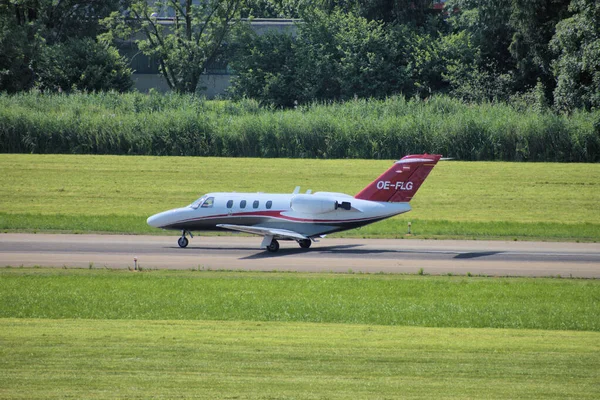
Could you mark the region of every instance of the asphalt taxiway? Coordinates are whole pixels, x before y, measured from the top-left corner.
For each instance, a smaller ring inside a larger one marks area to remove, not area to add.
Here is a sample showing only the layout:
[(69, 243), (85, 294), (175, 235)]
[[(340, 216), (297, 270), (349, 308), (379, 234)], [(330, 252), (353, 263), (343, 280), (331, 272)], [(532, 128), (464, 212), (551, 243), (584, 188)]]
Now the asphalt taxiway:
[(429, 274), (465, 274), (496, 276), (551, 276), (600, 278), (600, 244), (590, 243), (522, 242), (444, 240), (362, 239), (323, 239), (306, 251), (293, 242), (282, 241), (280, 251), (276, 253), (269, 253), (258, 248), (262, 239), (258, 237), (223, 236), (217, 237), (195, 237), (185, 249), (177, 247), (177, 237), (169, 236), (36, 234), (0, 234), (0, 266), (83, 267), (133, 268), (137, 258), (137, 265), (143, 268), (186, 269), (194, 268), (239, 270), (331, 272), (400, 273), (418, 273), (420, 269)]

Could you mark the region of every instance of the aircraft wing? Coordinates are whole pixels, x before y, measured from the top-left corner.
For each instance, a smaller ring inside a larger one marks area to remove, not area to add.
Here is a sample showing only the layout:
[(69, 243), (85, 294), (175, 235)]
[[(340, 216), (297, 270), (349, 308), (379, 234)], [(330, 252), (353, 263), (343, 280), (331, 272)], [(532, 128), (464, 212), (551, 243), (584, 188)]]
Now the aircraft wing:
[(299, 233), (293, 231), (281, 229), (276, 229), (253, 226), (245, 226), (226, 224), (218, 224), (217, 227), (226, 229), (248, 233), (257, 235), (266, 236), (271, 236), (275, 238), (287, 239), (300, 240), (305, 239), (309, 239), (308, 237)]

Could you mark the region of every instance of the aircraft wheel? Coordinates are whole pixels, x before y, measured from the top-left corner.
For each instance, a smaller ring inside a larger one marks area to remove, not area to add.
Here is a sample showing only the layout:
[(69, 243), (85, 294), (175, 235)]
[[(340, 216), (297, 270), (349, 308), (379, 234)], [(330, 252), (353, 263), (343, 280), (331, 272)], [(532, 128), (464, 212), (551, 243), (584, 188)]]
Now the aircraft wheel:
[(279, 249), (279, 244), (277, 240), (273, 239), (269, 245), (266, 248), (268, 251), (274, 253), (278, 251)]
[(187, 247), (188, 243), (189, 243), (187, 238), (183, 236), (178, 239), (178, 245), (182, 248), (183, 248)]
[(301, 248), (306, 249), (310, 248), (311, 244), (312, 243), (310, 239), (302, 239), (298, 241), (298, 242)]

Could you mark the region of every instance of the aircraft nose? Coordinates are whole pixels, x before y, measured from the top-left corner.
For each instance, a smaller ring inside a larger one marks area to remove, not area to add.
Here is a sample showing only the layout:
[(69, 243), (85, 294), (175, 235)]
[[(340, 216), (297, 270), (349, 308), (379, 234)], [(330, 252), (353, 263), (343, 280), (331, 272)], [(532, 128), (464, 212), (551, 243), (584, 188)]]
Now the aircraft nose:
[(159, 217), (158, 219), (159, 214), (155, 214), (147, 218), (147, 224), (152, 227), (158, 228), (159, 227), (158, 222)]
[(150, 216), (147, 220), (147, 224), (155, 228), (170, 229), (172, 225), (176, 224), (187, 218), (191, 216), (189, 208), (179, 208), (166, 211)]
[(161, 227), (166, 225), (168, 217), (168, 212), (163, 212), (153, 215), (148, 218), (147, 219), (147, 224), (153, 227), (157, 228), (161, 228)]

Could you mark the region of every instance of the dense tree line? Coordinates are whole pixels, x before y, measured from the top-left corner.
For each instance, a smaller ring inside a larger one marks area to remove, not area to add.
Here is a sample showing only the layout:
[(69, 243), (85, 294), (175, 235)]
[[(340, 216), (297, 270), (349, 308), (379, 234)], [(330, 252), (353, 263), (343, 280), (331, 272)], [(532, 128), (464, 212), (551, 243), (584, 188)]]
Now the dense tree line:
[(305, 7), (297, 11), (303, 20), (295, 37), (275, 33), (259, 36), (250, 31), (238, 32), (236, 52), (232, 64), (237, 73), (232, 91), (234, 96), (257, 98), (264, 103), (286, 106), (313, 101), (335, 101), (358, 97), (382, 98), (394, 94), (427, 97), (435, 93), (444, 93), (469, 101), (503, 101), (529, 105), (542, 109), (552, 106), (558, 111), (571, 111), (577, 108), (590, 109), (600, 107), (600, 2), (590, 0), (448, 0), (442, 12), (434, 9), (432, 1), (384, 0), (322, 1), (317, 8)]
[[(37, 88), (43, 91), (125, 91), (131, 88), (131, 68), (114, 46), (116, 40), (136, 38), (139, 50), (158, 61), (161, 72), (174, 92), (197, 93), (199, 77), (210, 63), (227, 56), (236, 74), (231, 91), (231, 96), (257, 98), (262, 104), (286, 107), (317, 101), (342, 101), (355, 98), (383, 98), (394, 95), (426, 98), (438, 93), (469, 101), (503, 101), (563, 112), (600, 107), (600, 2), (593, 0), (448, 0), (442, 11), (431, 0), (164, 0), (157, 2), (140, 0), (0, 0), (0, 91), (15, 92)], [(286, 17), (299, 19), (295, 34), (272, 32), (259, 36), (241, 22), (243, 17)], [(174, 17), (175, 24), (167, 29), (156, 16), (167, 15)]]

